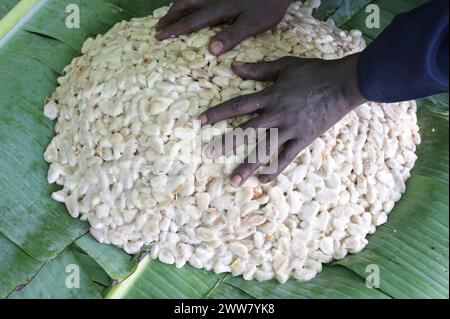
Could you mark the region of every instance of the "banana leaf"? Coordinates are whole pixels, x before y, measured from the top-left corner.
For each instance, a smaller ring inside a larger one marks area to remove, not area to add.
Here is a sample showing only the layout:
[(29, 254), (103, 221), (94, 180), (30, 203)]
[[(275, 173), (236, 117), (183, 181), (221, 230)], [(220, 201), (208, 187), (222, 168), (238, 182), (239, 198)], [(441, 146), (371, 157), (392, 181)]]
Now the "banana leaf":
[(11, 11), (14, 7), (20, 0), (6, 0), (1, 2), (0, 5), (0, 18), (3, 18), (7, 13)]
[[(261, 283), (249, 282), (227, 275), (216, 275), (187, 266), (179, 269), (152, 260), (148, 257), (130, 256), (116, 247), (98, 244), (88, 233), (88, 225), (69, 216), (64, 205), (54, 202), (49, 195), (57, 188), (46, 183), (47, 166), (42, 155), (53, 134), (54, 123), (43, 117), (43, 104), (56, 87), (56, 79), (75, 56), (79, 55), (81, 46), (87, 37), (104, 32), (121, 20), (149, 14), (155, 9), (170, 2), (166, 0), (26, 0), (21, 1), (3, 0), (0, 6), (0, 34), (6, 34), (0, 42), (0, 297), (9, 298), (280, 298), (449, 298), (448, 256), (449, 220), (448, 138), (449, 134), (448, 94), (420, 100), (418, 116), (423, 142), (418, 149), (418, 160), (407, 186), (407, 192), (391, 214), (388, 222), (369, 238), (369, 245), (363, 252), (326, 266), (321, 274), (311, 282), (301, 283), (292, 280), (282, 286), (274, 281)], [(320, 19), (332, 18), (344, 29), (361, 28), (369, 41), (375, 38), (395, 15), (423, 4), (425, 0), (372, 1), (362, 0), (325, 0), (315, 14)], [(382, 29), (367, 29), (365, 25), (365, 6), (370, 2), (378, 4), (382, 11)], [(65, 25), (67, 4), (76, 4), (80, 7), (81, 24), (79, 29), (67, 29)], [(370, 288), (366, 285), (367, 267), (374, 265), (380, 269), (380, 288)], [(74, 264), (78, 272), (79, 288), (68, 287), (67, 282)]]

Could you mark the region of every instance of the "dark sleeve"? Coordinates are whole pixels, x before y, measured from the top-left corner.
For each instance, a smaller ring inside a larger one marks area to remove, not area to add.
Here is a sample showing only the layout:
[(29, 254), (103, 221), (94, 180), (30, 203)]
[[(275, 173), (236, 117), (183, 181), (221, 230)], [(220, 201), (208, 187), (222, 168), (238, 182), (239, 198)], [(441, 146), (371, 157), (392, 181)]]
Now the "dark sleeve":
[(448, 92), (449, 70), (449, 46), (448, 42), (449, 6), (449, 0), (434, 0), (412, 11), (397, 16), (391, 25), (361, 54), (358, 66), (358, 76), (360, 88), (363, 96), (369, 100), (376, 102), (397, 102), (415, 99), (441, 93)]

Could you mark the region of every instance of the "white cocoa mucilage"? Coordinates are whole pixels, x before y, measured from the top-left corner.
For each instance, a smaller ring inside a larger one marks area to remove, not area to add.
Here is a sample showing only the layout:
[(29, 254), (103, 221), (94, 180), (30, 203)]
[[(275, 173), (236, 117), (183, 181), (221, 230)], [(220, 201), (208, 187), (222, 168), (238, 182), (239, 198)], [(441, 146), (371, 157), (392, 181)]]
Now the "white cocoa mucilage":
[(218, 273), (228, 272), (248, 280), (268, 280), (274, 278), (284, 283), (291, 277), (303, 281), (311, 280), (322, 270), (322, 264), (361, 251), (367, 244), (366, 236), (387, 221), (388, 215), (405, 190), (405, 184), (416, 159), (415, 150), (419, 140), (415, 102), (388, 104), (367, 103), (351, 113), (301, 153), (298, 157), (276, 181), (268, 185), (260, 185), (256, 177), (252, 177), (240, 189), (231, 187), (229, 177), (241, 153), (215, 162), (200, 156), (202, 146), (242, 122), (243, 118), (202, 128), (196, 119), (201, 112), (230, 98), (262, 90), (267, 84), (239, 79), (230, 69), (231, 61), (252, 62), (277, 59), (287, 55), (333, 59), (361, 51), (365, 45), (359, 31), (344, 32), (335, 27), (332, 21), (320, 22), (311, 17), (312, 7), (319, 3), (309, 1), (304, 5), (292, 4), (286, 17), (275, 30), (247, 40), (230, 52), (217, 58), (208, 53), (207, 43), (218, 27), (160, 42), (154, 40), (155, 24), (167, 11), (167, 7), (156, 10), (153, 16), (118, 23), (104, 35), (86, 40), (80, 57), (75, 58), (58, 81), (59, 85), (44, 110), (45, 116), (56, 120), (55, 135), (43, 156), (49, 164), (48, 181), (62, 186), (61, 190), (52, 194), (52, 198), (65, 204), (70, 214), (91, 224), (91, 234), (100, 242), (119, 246), (129, 253), (138, 253), (145, 245), (151, 245), (151, 257), (180, 268), (187, 264)]

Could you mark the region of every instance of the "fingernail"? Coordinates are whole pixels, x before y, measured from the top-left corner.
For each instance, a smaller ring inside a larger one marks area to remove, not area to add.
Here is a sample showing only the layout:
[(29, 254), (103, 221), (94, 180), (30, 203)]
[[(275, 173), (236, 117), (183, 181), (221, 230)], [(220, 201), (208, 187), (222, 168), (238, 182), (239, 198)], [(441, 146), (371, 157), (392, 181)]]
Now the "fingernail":
[(219, 41), (215, 41), (211, 43), (210, 47), (211, 53), (213, 53), (215, 55), (219, 55), (222, 51), (224, 47), (223, 43)]
[(156, 38), (161, 39), (166, 38), (167, 36), (164, 32), (163, 30), (160, 30), (156, 32)]
[(205, 149), (205, 153), (208, 158), (210, 159), (214, 159), (215, 155), (216, 155), (215, 152), (215, 148), (212, 146), (207, 146)]
[(208, 122), (208, 117), (204, 114), (203, 113), (200, 117), (201, 124), (204, 125)]
[(242, 181), (242, 177), (238, 175), (236, 175), (232, 177), (231, 182), (232, 186), (237, 187), (239, 187)]

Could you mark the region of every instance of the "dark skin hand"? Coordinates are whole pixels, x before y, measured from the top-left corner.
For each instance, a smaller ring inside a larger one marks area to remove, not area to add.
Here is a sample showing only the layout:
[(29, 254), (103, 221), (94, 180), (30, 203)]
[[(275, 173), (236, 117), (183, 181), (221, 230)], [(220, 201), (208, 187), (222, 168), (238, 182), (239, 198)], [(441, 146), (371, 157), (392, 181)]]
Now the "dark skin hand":
[(167, 15), (161, 19), (156, 28), (157, 32), (156, 36), (158, 40), (164, 40), (173, 36), (177, 36), (197, 31), (203, 28), (223, 23), (229, 23), (230, 26), (217, 34), (211, 41), (209, 48), (211, 53), (215, 55), (220, 55), (232, 49), (244, 40), (250, 37), (274, 28), (283, 18), (292, 0), (226, 0), (222, 1), (214, 0), (177, 0), (170, 9)]
[[(316, 59), (302, 59), (294, 57), (288, 57), (275, 61), (252, 64), (234, 63), (232, 67), (235, 73), (244, 79), (275, 82), (272, 86), (258, 93), (236, 98), (208, 110), (199, 116), (203, 126), (239, 116), (254, 114), (258, 115), (238, 128), (244, 129), (278, 129), (278, 142), (276, 146), (266, 143), (264, 147), (271, 156), (278, 151), (278, 163), (274, 172), (258, 175), (261, 183), (269, 183), (283, 172), (299, 153), (356, 107), (366, 102), (359, 90), (357, 75), (358, 54), (341, 59), (332, 61)], [(170, 37), (197, 31), (202, 28), (226, 22), (232, 24), (213, 38), (209, 47), (212, 54), (219, 55), (230, 50), (247, 38), (270, 29), (277, 25), (283, 17), (292, 0), (177, 0), (166, 16), (162, 18), (157, 26), (157, 38), (161, 41)], [(267, 158), (248, 159), (233, 172), (232, 179), (233, 185), (240, 186), (265, 162)], [(232, 146), (224, 143), (225, 139), (221, 138), (213, 142), (207, 150), (208, 155), (214, 159), (230, 152), (246, 140), (237, 138)]]
[[(258, 129), (264, 129), (277, 128), (279, 152), (277, 170), (273, 174), (259, 175), (261, 183), (267, 183), (273, 180), (284, 171), (291, 162), (297, 157), (299, 153), (356, 107), (366, 102), (359, 90), (357, 76), (357, 65), (359, 53), (342, 59), (330, 61), (315, 59), (304, 59), (293, 57), (287, 57), (276, 61), (251, 64), (235, 63), (232, 68), (241, 78), (262, 81), (274, 81), (273, 85), (258, 93), (236, 98), (208, 110), (201, 115), (200, 119), (203, 125), (213, 124), (220, 121), (244, 115), (256, 113), (257, 116), (240, 126), (244, 131), (249, 128)], [(241, 185), (263, 164), (259, 161), (247, 161), (235, 170), (232, 177), (232, 183), (237, 186)], [(223, 138), (213, 142), (208, 151), (211, 158), (216, 158), (231, 151), (240, 144), (239, 140), (230, 146), (223, 143)], [(272, 153), (278, 148), (271, 148)]]

